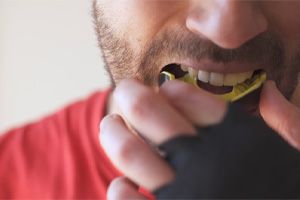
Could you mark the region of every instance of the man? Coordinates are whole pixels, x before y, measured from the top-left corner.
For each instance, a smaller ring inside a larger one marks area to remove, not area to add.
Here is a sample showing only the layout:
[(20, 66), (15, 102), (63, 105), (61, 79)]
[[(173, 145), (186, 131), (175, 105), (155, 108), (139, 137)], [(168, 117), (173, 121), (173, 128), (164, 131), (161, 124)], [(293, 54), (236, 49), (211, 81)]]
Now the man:
[[(152, 148), (182, 134), (193, 136), (197, 133), (193, 125), (206, 126), (221, 123), (228, 108), (227, 103), (211, 93), (224, 93), (228, 88), (222, 85), (231, 87), (248, 74), (258, 70), (266, 71), (269, 81), (265, 83), (259, 100), (246, 96), (241, 105), (249, 112), (260, 114), (267, 124), (277, 132), (293, 148), (300, 149), (300, 129), (298, 121), (300, 117), (300, 110), (286, 99), (291, 99), (298, 80), (300, 59), (299, 14), (300, 3), (296, 1), (243, 1), (221, 0), (199, 1), (190, 0), (160, 1), (147, 1), (133, 0), (123, 1), (99, 0), (93, 2), (93, 10), (96, 29), (106, 66), (111, 76), (112, 84), (115, 88), (114, 95), (109, 97), (110, 92), (96, 94), (86, 101), (75, 104), (48, 118), (20, 129), (13, 130), (0, 139), (0, 156), (1, 160), (0, 173), (0, 197), (47, 198), (105, 198), (108, 185), (108, 198), (115, 199), (138, 198), (147, 198), (138, 191), (138, 186), (153, 191), (173, 181), (175, 176), (174, 169)], [(191, 74), (197, 74), (199, 81), (204, 82), (202, 89), (176, 81), (165, 83), (159, 89), (158, 80), (159, 74), (164, 67), (174, 63), (188, 69)], [(101, 123), (100, 146), (97, 141), (97, 127), (105, 113), (120, 113), (107, 116)], [(110, 159), (126, 178), (116, 178), (121, 174), (111, 166)], [(144, 142), (138, 137), (133, 129), (137, 130), (148, 142)], [(104, 150), (109, 158), (105, 157)]]
[[(244, 106), (253, 111), (253, 107), (259, 104), (258, 110), (266, 122), (294, 147), (299, 149), (299, 109), (288, 102), (282, 95), (289, 98), (294, 90), (297, 82), (299, 69), (299, 51), (298, 22), (297, 11), (300, 7), (300, 3), (295, 1), (290, 2), (280, 1), (238, 1), (215, 0), (211, 1), (122, 1), (115, 2), (99, 1), (95, 6), (100, 43), (113, 81), (118, 87), (115, 92), (116, 101), (123, 116), (136, 130), (152, 141), (156, 146), (183, 133), (194, 134), (193, 124), (205, 126), (219, 122), (222, 118), (226, 109), (225, 103), (210, 97), (204, 92), (179, 83), (170, 83), (162, 87), (159, 95), (140, 83), (143, 83), (157, 89), (157, 79), (162, 68), (167, 65), (173, 63), (196, 70), (200, 74), (209, 73), (210, 79), (210, 85), (216, 85), (220, 81), (225, 83), (225, 74), (236, 79), (240, 78), (240, 73), (262, 69), (267, 72), (268, 79), (275, 81), (278, 89), (272, 81), (266, 83), (259, 102), (248, 101)], [(152, 191), (174, 180), (174, 172), (165, 161), (152, 151), (150, 147), (139, 141), (127, 127), (120, 116), (109, 116), (102, 122), (100, 139), (104, 148), (112, 161), (125, 175), (135, 183)], [(124, 178), (116, 180), (111, 186), (109, 196), (119, 198), (141, 197), (135, 192), (136, 188), (132, 182)], [(213, 93), (217, 91), (219, 87), (207, 87), (208, 91)], [(119, 82), (125, 78), (135, 78), (141, 81), (129, 81)]]

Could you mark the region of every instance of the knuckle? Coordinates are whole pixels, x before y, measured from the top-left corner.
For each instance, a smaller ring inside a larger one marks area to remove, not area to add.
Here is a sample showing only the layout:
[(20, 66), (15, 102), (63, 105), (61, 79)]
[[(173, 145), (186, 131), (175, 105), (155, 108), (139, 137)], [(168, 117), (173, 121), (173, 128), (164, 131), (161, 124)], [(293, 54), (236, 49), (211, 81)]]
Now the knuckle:
[(150, 90), (144, 90), (137, 94), (136, 96), (132, 101), (130, 105), (130, 107), (131, 115), (132, 115), (136, 118), (142, 118), (147, 116), (149, 108), (153, 107), (154, 103), (154, 96)]
[(132, 162), (135, 157), (136, 152), (140, 145), (138, 141), (136, 141), (134, 137), (126, 137), (126, 139), (122, 140), (118, 146), (116, 148), (116, 160), (119, 164), (122, 167), (126, 167), (132, 163)]

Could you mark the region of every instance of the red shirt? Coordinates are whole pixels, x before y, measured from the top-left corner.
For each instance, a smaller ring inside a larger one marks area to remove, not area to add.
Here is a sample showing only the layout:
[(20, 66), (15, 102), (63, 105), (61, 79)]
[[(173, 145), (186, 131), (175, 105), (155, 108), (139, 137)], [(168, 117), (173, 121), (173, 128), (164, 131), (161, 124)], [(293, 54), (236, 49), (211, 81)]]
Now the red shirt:
[(80, 101), (71, 105), (60, 111), (35, 123), (30, 124), (24, 127), (12, 130), (0, 137), (0, 199), (5, 198), (49, 198), (54, 199), (79, 198), (96, 198), (105, 199), (106, 191), (109, 183), (119, 174), (109, 161), (99, 143), (99, 124), (105, 113), (107, 99), (109, 91), (96, 93), (84, 101)]

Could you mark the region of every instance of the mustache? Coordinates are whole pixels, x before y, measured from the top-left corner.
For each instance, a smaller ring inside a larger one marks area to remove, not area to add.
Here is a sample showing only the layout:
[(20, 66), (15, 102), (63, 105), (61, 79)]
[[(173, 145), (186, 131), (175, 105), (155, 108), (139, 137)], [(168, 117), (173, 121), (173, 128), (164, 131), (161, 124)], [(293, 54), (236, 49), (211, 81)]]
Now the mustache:
[(203, 39), (193, 33), (182, 30), (178, 31), (166, 31), (154, 40), (145, 48), (146, 50), (143, 54), (140, 64), (136, 72), (136, 77), (144, 81), (145, 84), (154, 85), (158, 82), (158, 75), (160, 71), (162, 63), (173, 58), (182, 59), (190, 59), (196, 62), (201, 62), (201, 60), (206, 59), (212, 60), (213, 62), (226, 64), (232, 62), (237, 62), (251, 64), (255, 66), (267, 66), (271, 70), (282, 70), (281, 67), (284, 62), (284, 49), (283, 44), (279, 38), (275, 34), (270, 31), (267, 31), (258, 35), (245, 43), (238, 48), (234, 49), (225, 49), (218, 46), (211, 41), (206, 39)]
[(225, 49), (220, 47), (208, 40), (202, 39), (198, 36), (190, 32), (188, 33), (176, 32), (166, 32), (160, 37), (152, 42), (145, 54), (150, 57), (157, 57), (163, 55), (169, 56), (170, 57), (189, 58), (196, 61), (200, 61), (204, 59), (209, 59), (215, 62), (226, 64), (235, 61), (240, 62), (270, 64), (273, 66), (280, 64), (283, 60), (284, 55), (283, 44), (275, 34), (271, 32), (265, 32), (258, 35), (245, 43), (238, 48), (234, 49)]

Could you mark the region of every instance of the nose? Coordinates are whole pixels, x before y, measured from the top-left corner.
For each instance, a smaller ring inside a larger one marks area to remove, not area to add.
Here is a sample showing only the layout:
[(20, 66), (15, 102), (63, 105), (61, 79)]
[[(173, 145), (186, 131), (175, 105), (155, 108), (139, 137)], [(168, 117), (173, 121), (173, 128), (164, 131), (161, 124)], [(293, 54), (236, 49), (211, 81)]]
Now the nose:
[(260, 9), (257, 1), (222, 0), (195, 0), (191, 1), (190, 8), (186, 21), (186, 27), (194, 33), (202, 37), (211, 41), (222, 48), (231, 49), (237, 48), (261, 33), (266, 31), (268, 27), (268, 22), (261, 9)]

